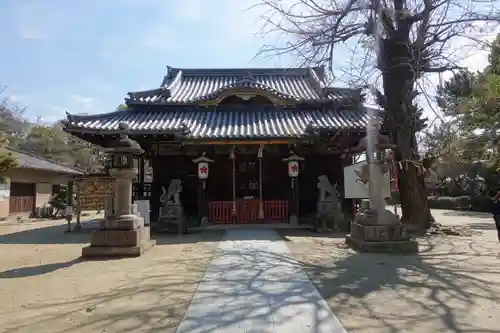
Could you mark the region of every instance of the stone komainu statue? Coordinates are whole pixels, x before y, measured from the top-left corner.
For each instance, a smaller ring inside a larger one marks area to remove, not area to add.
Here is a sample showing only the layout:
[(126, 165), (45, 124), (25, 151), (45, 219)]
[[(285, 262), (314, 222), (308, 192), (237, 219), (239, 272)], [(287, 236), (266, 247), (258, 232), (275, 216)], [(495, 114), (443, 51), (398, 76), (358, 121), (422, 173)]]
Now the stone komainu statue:
[(181, 205), (180, 196), (181, 191), (182, 193), (182, 181), (179, 179), (172, 179), (172, 180), (169, 185), (168, 190), (166, 191), (164, 186), (162, 186), (162, 193), (160, 197), (160, 202), (161, 202), (163, 206), (168, 205)]

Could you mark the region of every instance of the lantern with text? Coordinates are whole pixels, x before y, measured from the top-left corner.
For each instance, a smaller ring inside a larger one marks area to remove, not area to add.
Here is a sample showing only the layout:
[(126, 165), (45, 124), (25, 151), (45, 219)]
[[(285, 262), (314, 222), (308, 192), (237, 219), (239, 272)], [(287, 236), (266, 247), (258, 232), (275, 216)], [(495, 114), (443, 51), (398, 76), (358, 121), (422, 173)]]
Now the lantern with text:
[(197, 168), (198, 178), (201, 180), (205, 180), (208, 178), (209, 174), (209, 163), (213, 162), (214, 161), (204, 155), (206, 154), (205, 153), (201, 153), (203, 154), (199, 157), (193, 160), (194, 161), (192, 162), (197, 164)]
[(298, 177), (299, 172), (299, 168), (298, 161), (289, 161), (288, 164), (288, 173), (290, 177)]
[(208, 213), (206, 207), (207, 206), (205, 192), (207, 179), (209, 175), (209, 163), (213, 163), (213, 160), (206, 157), (204, 151), (201, 156), (191, 161), (197, 165), (200, 190), (201, 190), (200, 194), (199, 207), (198, 207), (201, 220), (201, 225), (205, 225), (208, 221)]
[(298, 187), (296, 184), (298, 180), (299, 172), (299, 162), (305, 159), (299, 156), (297, 156), (292, 150), (289, 157), (281, 159), (283, 162), (287, 163), (288, 169), (288, 174), (291, 179), (291, 189), (292, 195), (290, 217), (290, 225), (298, 225), (298, 197), (299, 199), (298, 192)]
[(293, 152), (290, 153), (292, 154), (288, 157), (283, 159), (283, 161), (287, 163), (288, 167), (288, 174), (291, 178), (295, 178), (299, 176), (299, 162), (303, 160), (303, 158), (298, 156)]
[(209, 170), (209, 166), (207, 162), (201, 162), (199, 163), (198, 164), (198, 175), (199, 179), (206, 179), (208, 178)]

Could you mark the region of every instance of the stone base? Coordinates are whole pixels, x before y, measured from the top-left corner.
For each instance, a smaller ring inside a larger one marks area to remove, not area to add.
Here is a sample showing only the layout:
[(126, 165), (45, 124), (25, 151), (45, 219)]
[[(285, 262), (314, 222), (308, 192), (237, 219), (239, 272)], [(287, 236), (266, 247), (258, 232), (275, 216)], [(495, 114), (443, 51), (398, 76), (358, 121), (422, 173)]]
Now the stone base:
[(111, 217), (101, 222), (101, 228), (92, 233), (90, 246), (85, 247), (82, 251), (82, 257), (116, 257), (139, 256), (143, 254), (148, 249), (155, 245), (155, 241), (150, 239), (150, 227), (144, 227), (144, 219), (136, 215), (130, 214), (116, 217)]
[(351, 225), (351, 236), (359, 240), (364, 241), (403, 241), (411, 239), (408, 234), (404, 225), (400, 224), (394, 225), (395, 224), (387, 225), (365, 225), (354, 222)]
[(104, 246), (92, 246), (92, 245), (82, 248), (82, 257), (87, 258), (106, 258), (129, 257), (134, 257), (141, 256), (144, 252), (148, 250), (156, 244), (156, 240), (150, 240), (142, 242), (139, 246), (128, 247)]
[(132, 230), (144, 227), (144, 218), (135, 215), (129, 214), (131, 215), (113, 216), (109, 216), (104, 220), (100, 222), (100, 229), (105, 229), (128, 230)]
[(139, 246), (142, 242), (150, 240), (150, 227), (143, 227), (138, 229), (132, 230), (121, 230), (103, 229), (99, 229), (93, 232), (91, 238), (91, 246), (126, 247), (130, 247)]
[(370, 252), (374, 253), (378, 252), (387, 253), (401, 253), (406, 254), (419, 252), (418, 246), (418, 242), (414, 240), (398, 241), (363, 241), (356, 239), (350, 235), (347, 235), (345, 239), (345, 244), (357, 251), (362, 252)]
[(289, 219), (289, 222), (291, 226), (298, 226), (298, 219), (296, 215), (291, 215)]
[(345, 239), (346, 244), (356, 250), (363, 252), (384, 252), (407, 253), (418, 253), (418, 242), (410, 239), (405, 227), (401, 224), (377, 225), (364, 225), (354, 221), (351, 225), (351, 234), (347, 235)]
[(200, 222), (200, 226), (204, 226), (208, 225), (208, 217), (204, 216), (205, 217), (202, 217)]

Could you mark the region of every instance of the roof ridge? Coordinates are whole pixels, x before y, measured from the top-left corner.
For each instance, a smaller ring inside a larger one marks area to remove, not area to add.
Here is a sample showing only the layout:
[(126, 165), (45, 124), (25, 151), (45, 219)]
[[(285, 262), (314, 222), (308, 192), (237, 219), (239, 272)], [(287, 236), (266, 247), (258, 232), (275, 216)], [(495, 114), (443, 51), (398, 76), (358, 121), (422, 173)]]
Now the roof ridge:
[(6, 149), (22, 154), (39, 159), (39, 160), (43, 160), (47, 162), (55, 164), (80, 172), (85, 173), (85, 171), (76, 167), (68, 166), (56, 160), (55, 160), (40, 156), (31, 152), (26, 151), (11, 147), (6, 147)]
[(215, 68), (185, 68), (167, 67), (167, 72), (166, 76), (172, 76), (180, 71), (182, 71), (184, 75), (188, 76), (195, 75), (218, 75), (222, 76), (227, 75), (286, 75), (307, 75), (308, 71), (313, 67), (292, 67), (288, 68), (284, 67), (267, 67), (245, 68), (225, 68), (221, 67)]

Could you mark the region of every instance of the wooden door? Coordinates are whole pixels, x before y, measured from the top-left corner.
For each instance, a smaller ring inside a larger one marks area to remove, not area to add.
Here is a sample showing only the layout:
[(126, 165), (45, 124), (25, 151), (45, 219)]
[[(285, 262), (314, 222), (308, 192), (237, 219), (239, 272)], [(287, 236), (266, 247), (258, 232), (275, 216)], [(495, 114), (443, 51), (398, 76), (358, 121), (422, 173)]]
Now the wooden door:
[(10, 208), (10, 214), (21, 213), (33, 213), (35, 206), (35, 193), (36, 185), (33, 183), (17, 183), (13, 182), (15, 183), (11, 183), (9, 204)]

